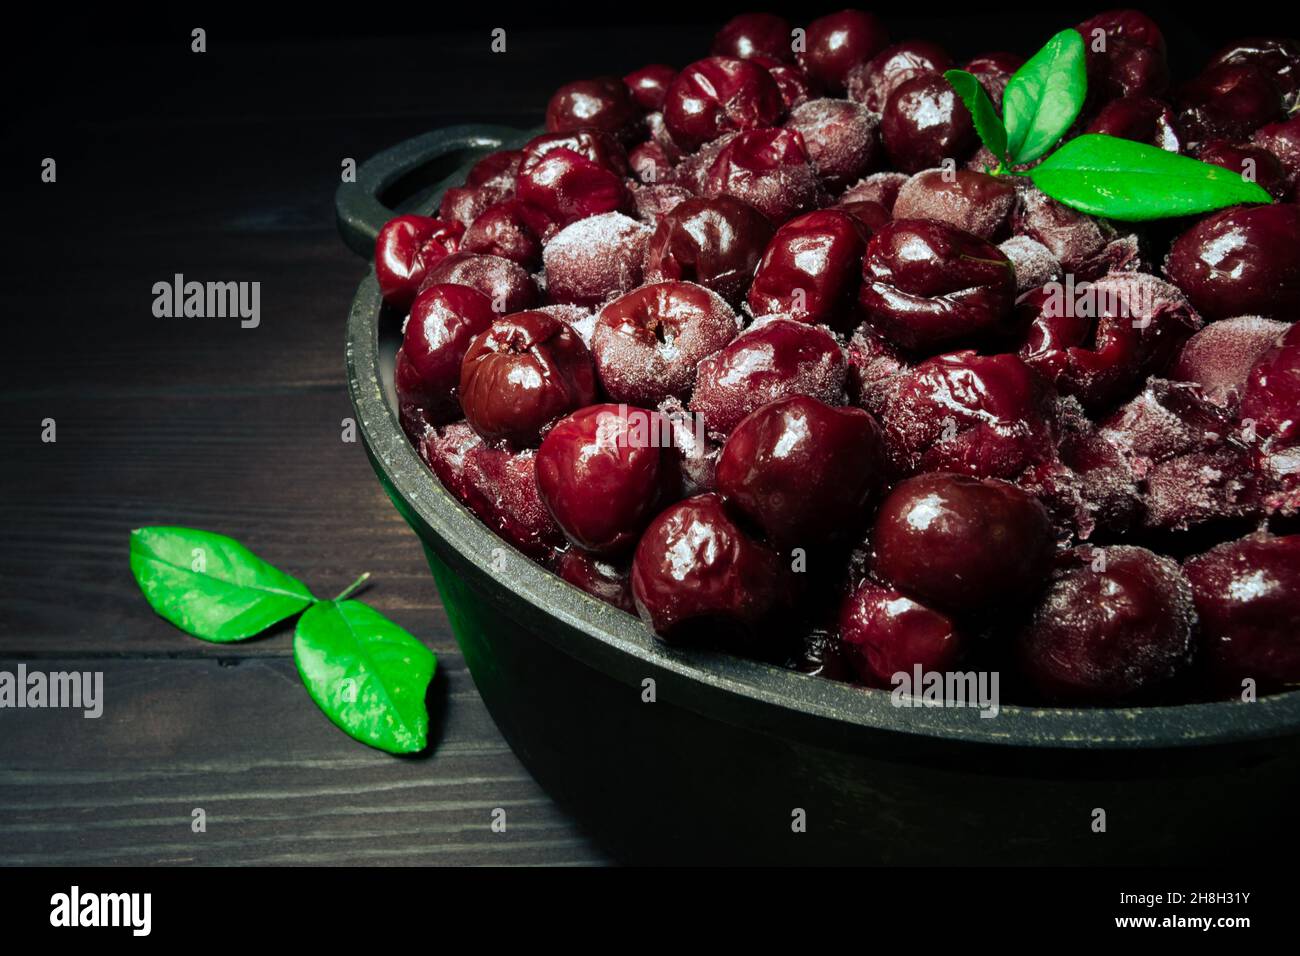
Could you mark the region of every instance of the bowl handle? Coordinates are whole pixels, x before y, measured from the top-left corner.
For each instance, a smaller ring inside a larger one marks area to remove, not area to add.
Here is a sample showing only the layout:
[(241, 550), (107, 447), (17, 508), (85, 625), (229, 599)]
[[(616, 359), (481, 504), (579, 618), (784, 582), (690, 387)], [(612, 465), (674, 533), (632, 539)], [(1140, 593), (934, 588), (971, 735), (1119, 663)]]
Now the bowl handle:
[(474, 124), (442, 128), (405, 141), (373, 156), (356, 169), (355, 182), (343, 182), (336, 191), (335, 206), (337, 225), (344, 242), (359, 255), (370, 258), (379, 229), (397, 214), (428, 208), (429, 202), (449, 185), (446, 179), (471, 160), (521, 138), (523, 131), (510, 127)]

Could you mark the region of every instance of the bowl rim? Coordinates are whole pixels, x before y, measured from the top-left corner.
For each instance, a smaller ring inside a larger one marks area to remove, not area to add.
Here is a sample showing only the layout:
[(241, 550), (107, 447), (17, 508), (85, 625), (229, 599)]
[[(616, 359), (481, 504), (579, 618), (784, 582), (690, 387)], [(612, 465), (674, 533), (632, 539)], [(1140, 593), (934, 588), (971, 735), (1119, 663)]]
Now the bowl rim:
[[(414, 530), (461, 574), (492, 583), (510, 603), (512, 615), (565, 653), (633, 685), (655, 674), (673, 678), (673, 701), (707, 715), (744, 723), (756, 717), (755, 706), (804, 717), (832, 732), (862, 730), (1000, 746), (1048, 748), (1143, 749), (1187, 747), (1294, 735), (1300, 728), (1300, 690), (1262, 697), (1251, 703), (1235, 700), (1152, 707), (1102, 708), (1055, 708), (1000, 704), (996, 718), (983, 718), (974, 707), (896, 706), (890, 691), (867, 689), (713, 651), (674, 647), (657, 640), (638, 619), (598, 600), (530, 559), (488, 528), (441, 485), (408, 441), (384, 392), (379, 344), (382, 304), (372, 263), (352, 302), (346, 329), (346, 370), (349, 392), (364, 444), (379, 477)], [(418, 212), (432, 213), (440, 191)], [(462, 179), (467, 166), (447, 181)], [(538, 619), (553, 626), (537, 628)]]

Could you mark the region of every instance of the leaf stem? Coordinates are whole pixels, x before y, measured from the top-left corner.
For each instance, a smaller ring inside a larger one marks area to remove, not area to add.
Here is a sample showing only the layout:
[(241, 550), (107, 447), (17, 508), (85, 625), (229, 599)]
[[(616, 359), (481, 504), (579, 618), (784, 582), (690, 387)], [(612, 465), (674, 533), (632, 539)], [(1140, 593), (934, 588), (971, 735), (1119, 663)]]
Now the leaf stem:
[(348, 598), (366, 585), (371, 577), (371, 572), (367, 571), (360, 576), (332, 600), (335, 602), (340, 602)]

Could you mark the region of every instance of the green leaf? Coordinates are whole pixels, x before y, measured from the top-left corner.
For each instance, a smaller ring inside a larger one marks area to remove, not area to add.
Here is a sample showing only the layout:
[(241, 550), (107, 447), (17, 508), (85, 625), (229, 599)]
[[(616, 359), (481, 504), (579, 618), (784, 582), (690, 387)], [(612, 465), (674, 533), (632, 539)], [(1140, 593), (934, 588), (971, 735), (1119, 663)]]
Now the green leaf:
[(1090, 214), (1124, 221), (1139, 221), (1195, 214), (1242, 203), (1271, 203), (1270, 195), (1256, 183), (1247, 181), (1237, 172), (1134, 141), (1098, 134), (1085, 134), (1072, 140), (1027, 174), (1042, 192), (1069, 206)]
[(301, 611), (316, 600), (303, 583), (271, 566), (232, 538), (206, 531), (175, 527), (146, 527), (131, 531), (130, 567), (146, 599), (158, 614), (195, 637), (216, 642), (228, 642), (246, 639)]
[(1029, 163), (1045, 154), (1071, 126), (1083, 105), (1087, 87), (1085, 46), (1081, 35), (1075, 29), (1066, 29), (1056, 35), (1012, 76), (1003, 94), (1003, 116), (1007, 133), (1009, 158), (1012, 164)]
[(953, 87), (971, 114), (976, 131), (984, 145), (1004, 164), (1007, 158), (1007, 132), (983, 86), (975, 76), (966, 71), (954, 69), (945, 72), (944, 76)]
[(409, 633), (359, 601), (323, 602), (314, 605), (298, 622), (293, 643), (296, 666), (313, 700), (337, 726), (359, 741), (392, 753), (412, 753), (427, 747), (428, 716), (424, 700), (436, 666), (436, 656)]

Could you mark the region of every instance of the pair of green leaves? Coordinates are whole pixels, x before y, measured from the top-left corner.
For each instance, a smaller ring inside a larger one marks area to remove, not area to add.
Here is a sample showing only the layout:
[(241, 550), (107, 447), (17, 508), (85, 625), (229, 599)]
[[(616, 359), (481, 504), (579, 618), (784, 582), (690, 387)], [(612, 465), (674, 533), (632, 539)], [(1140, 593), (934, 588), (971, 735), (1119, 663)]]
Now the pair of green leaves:
[(132, 573), (150, 605), (161, 616), (193, 636), (220, 643), (247, 639), (305, 610), (296, 625), (293, 648), (296, 667), (312, 699), (337, 726), (359, 741), (392, 753), (414, 753), (427, 747), (428, 719), (425, 698), (436, 667), (436, 657), (412, 635), (361, 602), (345, 599), (355, 586), (331, 601), (318, 600), (302, 582), (268, 564), (232, 538), (206, 531), (172, 527), (146, 527), (131, 532), (130, 559)]
[[(1134, 141), (1098, 134), (1088, 134), (1074, 138), (1025, 174), (1043, 192), (1066, 205), (1090, 214), (1131, 222), (1200, 213), (1240, 203), (1267, 203), (1272, 201), (1266, 190), (1233, 171)], [(1058, 33), (1011, 77), (1004, 92), (1001, 118), (976, 76), (961, 70), (946, 71), (945, 76), (969, 110), (978, 136), (999, 161), (998, 173), (1041, 159), (1060, 141), (1078, 117), (1087, 95), (1086, 52), (1082, 36), (1072, 28)]]

